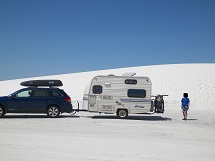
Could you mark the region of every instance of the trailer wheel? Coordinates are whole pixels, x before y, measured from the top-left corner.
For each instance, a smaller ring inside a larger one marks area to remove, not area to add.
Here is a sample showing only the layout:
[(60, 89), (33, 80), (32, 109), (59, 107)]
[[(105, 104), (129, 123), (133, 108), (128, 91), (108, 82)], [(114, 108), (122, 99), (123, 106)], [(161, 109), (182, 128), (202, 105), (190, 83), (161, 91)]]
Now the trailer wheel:
[(0, 117), (3, 117), (5, 115), (5, 111), (3, 106), (1, 104), (0, 107)]
[(55, 118), (59, 116), (60, 112), (60, 111), (59, 107), (55, 106), (56, 105), (52, 105), (48, 107), (47, 112), (48, 117), (53, 118)]
[(128, 111), (125, 109), (119, 109), (118, 108), (117, 113), (118, 118), (124, 119), (125, 118), (128, 116)]

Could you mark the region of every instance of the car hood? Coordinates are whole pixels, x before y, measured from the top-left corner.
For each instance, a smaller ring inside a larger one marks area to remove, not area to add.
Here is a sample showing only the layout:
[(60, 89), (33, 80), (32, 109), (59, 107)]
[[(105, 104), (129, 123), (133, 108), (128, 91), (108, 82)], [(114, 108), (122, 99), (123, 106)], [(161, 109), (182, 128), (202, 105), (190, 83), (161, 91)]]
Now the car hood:
[(11, 98), (8, 96), (1, 96), (0, 99), (0, 101), (7, 100)]

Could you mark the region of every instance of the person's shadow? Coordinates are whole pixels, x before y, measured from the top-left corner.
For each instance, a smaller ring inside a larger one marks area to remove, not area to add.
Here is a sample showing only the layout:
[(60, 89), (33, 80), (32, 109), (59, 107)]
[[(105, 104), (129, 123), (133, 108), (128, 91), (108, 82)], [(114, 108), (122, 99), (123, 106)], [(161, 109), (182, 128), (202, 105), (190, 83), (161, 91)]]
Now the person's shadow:
[(198, 119), (196, 119), (186, 119), (189, 121), (194, 121)]

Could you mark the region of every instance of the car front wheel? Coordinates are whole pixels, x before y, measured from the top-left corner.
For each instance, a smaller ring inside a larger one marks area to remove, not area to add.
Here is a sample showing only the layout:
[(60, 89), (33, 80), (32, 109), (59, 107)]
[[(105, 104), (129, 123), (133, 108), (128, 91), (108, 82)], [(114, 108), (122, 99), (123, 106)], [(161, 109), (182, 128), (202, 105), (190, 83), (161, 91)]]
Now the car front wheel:
[(0, 117), (3, 117), (5, 115), (5, 111), (3, 106), (0, 105)]
[(54, 118), (59, 116), (60, 112), (60, 111), (59, 107), (55, 106), (49, 106), (47, 110), (47, 113), (48, 117)]

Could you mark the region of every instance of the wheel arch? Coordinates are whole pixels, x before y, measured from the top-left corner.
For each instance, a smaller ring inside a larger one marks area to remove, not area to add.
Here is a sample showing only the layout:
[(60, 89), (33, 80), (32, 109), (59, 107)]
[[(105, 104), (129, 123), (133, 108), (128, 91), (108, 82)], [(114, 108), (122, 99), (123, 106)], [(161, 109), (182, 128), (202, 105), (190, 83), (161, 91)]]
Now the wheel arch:
[(0, 116), (1, 117), (3, 117), (6, 113), (6, 109), (4, 105), (0, 103), (0, 106), (3, 110), (3, 112)]
[(61, 114), (61, 107), (59, 105), (55, 104), (51, 104), (46, 107), (46, 111), (45, 112), (47, 113), (48, 108), (52, 106), (55, 106), (59, 108)]
[(6, 108), (5, 107), (1, 102), (0, 105), (1, 106), (2, 106), (4, 110), (4, 112), (6, 112)]
[(130, 111), (126, 108), (117, 108), (116, 113), (120, 110), (126, 110), (128, 114), (129, 112)]
[[(124, 119), (128, 117), (129, 111), (127, 108), (119, 108), (116, 110), (116, 114), (118, 118)], [(122, 110), (126, 112), (126, 113), (123, 118), (122, 116), (121, 118), (120, 114), (120, 110)]]

